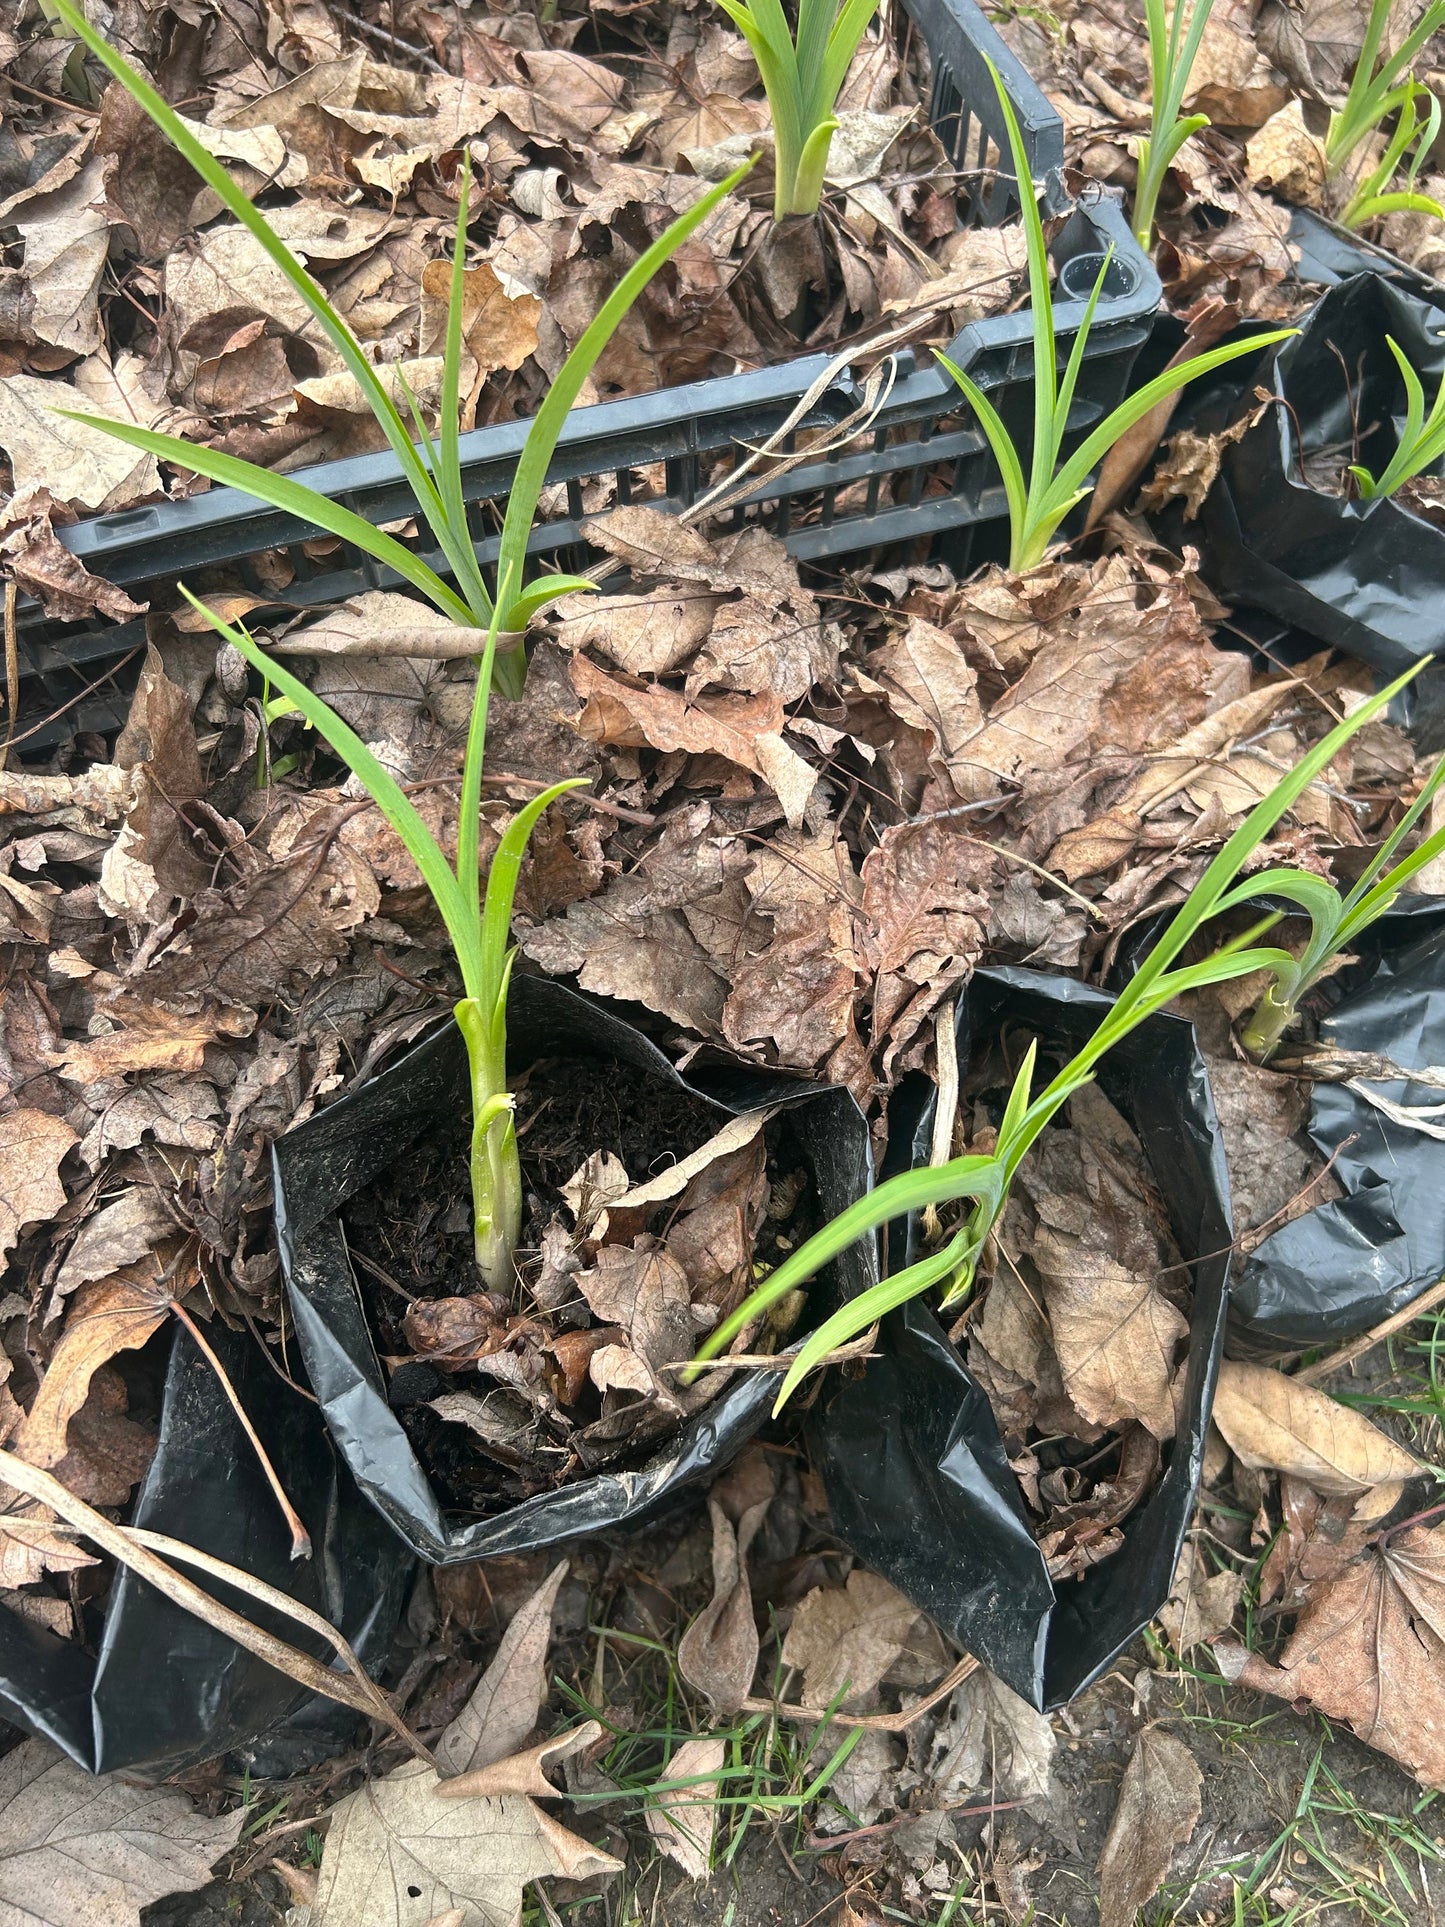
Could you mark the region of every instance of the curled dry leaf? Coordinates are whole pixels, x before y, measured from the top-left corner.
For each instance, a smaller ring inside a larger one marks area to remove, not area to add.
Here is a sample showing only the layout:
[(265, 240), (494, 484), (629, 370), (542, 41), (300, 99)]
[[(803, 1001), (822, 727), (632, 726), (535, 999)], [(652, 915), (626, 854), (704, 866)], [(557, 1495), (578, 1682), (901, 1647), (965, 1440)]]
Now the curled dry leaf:
[(981, 1665), (955, 1689), (945, 1717), (934, 1735), (928, 1776), (939, 1797), (952, 1801), (977, 1788), (986, 1788), (994, 1799), (1020, 1801), (1031, 1806), (1049, 1801), (1053, 1790), (1052, 1765), (1057, 1743), (1050, 1721)]
[(1445, 1788), (1445, 1527), (1416, 1527), (1368, 1548), (1333, 1578), (1310, 1589), (1278, 1667), (1234, 1642), (1217, 1641), (1215, 1652), (1227, 1676), (1253, 1689), (1291, 1701), (1307, 1700), (1329, 1718), (1346, 1721), (1364, 1742), (1395, 1758), (1427, 1786)]
[(1141, 1731), (1122, 1780), (1115, 1812), (1098, 1862), (1100, 1927), (1132, 1927), (1139, 1909), (1155, 1894), (1167, 1875), (1174, 1848), (1190, 1840), (1201, 1813), (1202, 1774), (1185, 1744), (1159, 1725), (1149, 1725)]
[(659, 1848), (696, 1880), (705, 1879), (710, 1872), (712, 1848), (718, 1817), (718, 1778), (726, 1758), (726, 1742), (721, 1738), (709, 1737), (686, 1741), (671, 1757), (664, 1772), (667, 1781), (696, 1780), (696, 1786), (670, 1788), (656, 1794), (646, 1813), (648, 1828)]
[(36, 1927), (133, 1927), (145, 1907), (167, 1895), (195, 1890), (209, 1881), (212, 1864), (237, 1843), (245, 1809), (212, 1818), (194, 1810), (190, 1798), (173, 1787), (142, 1788), (113, 1775), (98, 1779), (68, 1760), (47, 1740), (32, 1737), (0, 1760), (0, 1917)]
[(60, 1164), (78, 1139), (65, 1120), (38, 1110), (19, 1108), (0, 1118), (0, 1260), (14, 1247), (23, 1226), (48, 1220), (66, 1203), (66, 1193), (58, 1175)]
[(439, 660), (463, 659), (483, 653), (487, 630), (455, 624), (417, 600), (389, 591), (369, 591), (348, 600), (307, 626), (293, 629), (269, 644), (278, 655), (393, 656)]
[(707, 1697), (716, 1712), (723, 1715), (735, 1714), (750, 1691), (760, 1648), (747, 1569), (748, 1552), (772, 1502), (770, 1493), (745, 1509), (735, 1525), (716, 1496), (708, 1498), (712, 1530), (713, 1599), (685, 1631), (678, 1647), (678, 1664), (684, 1678)]
[(492, 1660), (468, 1702), (443, 1733), (435, 1749), (436, 1758), (447, 1775), (471, 1774), (515, 1754), (535, 1727), (546, 1688), (545, 1665), (556, 1598), (570, 1567), (563, 1559), (514, 1616)]
[(782, 1663), (803, 1668), (802, 1704), (821, 1710), (842, 1694), (841, 1706), (856, 1707), (878, 1685), (902, 1650), (919, 1615), (917, 1609), (884, 1579), (857, 1567), (848, 1576), (845, 1588), (816, 1588), (799, 1604), (783, 1645)]
[(1205, 1643), (1230, 1626), (1245, 1583), (1241, 1574), (1226, 1570), (1212, 1573), (1192, 1539), (1182, 1549), (1172, 1594), (1157, 1616), (1176, 1655), (1184, 1658), (1195, 1646)]
[(548, 1777), (549, 1770), (595, 1744), (605, 1732), (599, 1721), (591, 1720), (542, 1742), (531, 1748), (441, 1783), (436, 1790), (442, 1798), (494, 1798), (510, 1794), (542, 1798), (557, 1797), (559, 1790)]
[(1269, 1367), (1226, 1360), (1221, 1366), (1213, 1419), (1236, 1456), (1249, 1468), (1290, 1473), (1327, 1495), (1360, 1494), (1373, 1487), (1414, 1477), (1422, 1470), (1412, 1455), (1358, 1413)]
[(58, 1465), (68, 1452), (68, 1423), (85, 1404), (95, 1373), (120, 1350), (139, 1348), (159, 1327), (169, 1313), (168, 1289), (157, 1283), (154, 1259), (135, 1265), (81, 1288), (67, 1310), (63, 1333), (45, 1371), (34, 1402), (19, 1435), (17, 1450), (31, 1463), (45, 1469)]

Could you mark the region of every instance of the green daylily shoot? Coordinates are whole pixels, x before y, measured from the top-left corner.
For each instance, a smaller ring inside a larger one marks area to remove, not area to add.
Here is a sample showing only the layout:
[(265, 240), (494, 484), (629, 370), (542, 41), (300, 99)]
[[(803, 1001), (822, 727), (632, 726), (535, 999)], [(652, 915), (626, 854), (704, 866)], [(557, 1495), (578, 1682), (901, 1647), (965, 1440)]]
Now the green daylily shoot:
[(1445, 0), (1431, 0), (1416, 24), (1393, 51), (1380, 58), (1394, 0), (1371, 0), (1370, 15), (1344, 104), (1330, 116), (1325, 139), (1326, 164), (1332, 176), (1347, 165), (1353, 155), (1391, 115), (1412, 110), (1417, 85), (1408, 78), (1414, 60), (1445, 22)]
[(832, 137), (837, 128), (836, 102), (854, 55), (880, 0), (798, 0), (796, 36), (791, 29), (780, 0), (718, 0), (719, 5), (747, 40), (762, 78), (773, 120), (775, 163), (775, 220), (818, 212)]
[(1187, 139), (1210, 124), (1207, 115), (1182, 116), (1182, 103), (1214, 0), (1196, 0), (1185, 32), (1186, 0), (1176, 0), (1166, 20), (1166, 0), (1145, 0), (1151, 75), (1151, 108), (1150, 133), (1139, 141), (1137, 161), (1138, 170), (1132, 230), (1146, 252), (1151, 246), (1158, 196), (1173, 160)]
[(1406, 391), (1406, 422), (1393, 456), (1378, 478), (1361, 465), (1351, 465), (1348, 472), (1354, 477), (1362, 500), (1369, 501), (1390, 496), (1408, 481), (1431, 467), (1445, 452), (1445, 375), (1442, 379), (1427, 420), (1425, 413), (1423, 386), (1406, 356), (1392, 337), (1386, 335), (1386, 343), (1399, 368)]
[(1017, 119), (997, 72), (989, 63), (1005, 119), (1017, 179), (1028, 254), (1034, 366), (1034, 432), (1029, 476), (998, 411), (977, 383), (943, 353), (937, 357), (970, 402), (999, 466), (1010, 515), (1010, 569), (1019, 574), (1041, 564), (1061, 522), (1090, 492), (1089, 474), (1128, 429), (1189, 381), (1241, 356), (1256, 354), (1295, 331), (1286, 329), (1212, 349), (1165, 371), (1122, 402), (1065, 461), (1060, 459), (1086, 346), (1109, 265), (1107, 256), (1091, 293), (1061, 379), (1059, 372), (1047, 243)]
[[(942, 1286), (941, 1307), (955, 1306), (970, 1293), (979, 1261), (1007, 1203), (1012, 1179), (1037, 1137), (1073, 1094), (1092, 1079), (1100, 1060), (1135, 1027), (1182, 993), (1264, 969), (1278, 973), (1296, 962), (1287, 952), (1257, 941), (1279, 918), (1273, 913), (1198, 963), (1180, 965), (1177, 960), (1207, 922), (1263, 893), (1279, 890), (1272, 871), (1238, 884), (1239, 873), (1279, 820), (1357, 731), (1382, 711), (1423, 665), (1416, 665), (1334, 728), (1262, 799), (1220, 850), (1082, 1049), (1033, 1097), (1035, 1051), (1030, 1047), (1009, 1094), (994, 1150), (899, 1174), (847, 1209), (787, 1258), (703, 1342), (689, 1377), (704, 1362), (724, 1353), (735, 1337), (781, 1298), (807, 1284), (838, 1253), (894, 1218), (940, 1204), (969, 1200), (961, 1225), (943, 1246), (844, 1304), (804, 1341), (784, 1378), (773, 1411), (780, 1411), (811, 1370), (885, 1314), (934, 1286)], [(1382, 854), (1386, 862), (1411, 825), (1408, 818)], [(1374, 888), (1388, 888), (1398, 871)]]

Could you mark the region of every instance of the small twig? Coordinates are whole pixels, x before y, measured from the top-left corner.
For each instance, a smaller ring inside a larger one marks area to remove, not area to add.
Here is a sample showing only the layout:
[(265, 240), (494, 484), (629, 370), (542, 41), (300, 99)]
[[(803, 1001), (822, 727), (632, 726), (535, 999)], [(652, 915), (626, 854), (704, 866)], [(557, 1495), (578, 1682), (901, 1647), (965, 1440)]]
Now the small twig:
[(57, 1477), (0, 1448), (0, 1482), (47, 1507), (89, 1540), (133, 1570), (170, 1600), (313, 1692), (384, 1722), (416, 1756), (435, 1766), (435, 1759), (409, 1729), (365, 1671), (349, 1645), (328, 1622), (262, 1580), (175, 1541), (165, 1541), (167, 1550), (327, 1638), (349, 1670), (346, 1674), (334, 1672), (310, 1654), (265, 1631), (209, 1595), (162, 1560), (146, 1541), (159, 1537), (118, 1526), (68, 1490)]
[(741, 1708), (744, 1712), (817, 1723), (827, 1719), (829, 1724), (895, 1734), (903, 1732), (915, 1721), (934, 1707), (977, 1669), (979, 1662), (974, 1656), (965, 1654), (944, 1680), (918, 1703), (897, 1713), (865, 1715), (853, 1715), (794, 1705), (779, 1701), (750, 1697), (744, 1699)]
[(211, 1367), (251, 1446), (276, 1499), (292, 1539), (292, 1560), (311, 1557), (312, 1544), (309, 1533), (288, 1497), (254, 1426), (220, 1360), (199, 1326), (177, 1298), (171, 1298), (171, 1309), (190, 1335)]
[(431, 72), (446, 75), (449, 70), (426, 49), (370, 22), (343, 6), (337, 6), (336, 11), (339, 17), (354, 30), (393, 50), (405, 53)]
[[(726, 1370), (738, 1367), (767, 1371), (787, 1371), (795, 1360), (792, 1350), (779, 1354), (731, 1354), (703, 1361), (685, 1360), (668, 1364), (661, 1369), (676, 1373)], [(820, 1370), (827, 1366), (878, 1356), (872, 1349), (878, 1335), (876, 1322), (868, 1331), (818, 1360), (815, 1369)]]
[(0, 770), (5, 769), (10, 747), (14, 737), (20, 701), (20, 681), (16, 616), (17, 586), (12, 576), (5, 583), (3, 616), (4, 620), (4, 660), (6, 703), (6, 731), (4, 743), (0, 747)]
[(1415, 1319), (1445, 1301), (1445, 1277), (1401, 1310), (1382, 1321), (1341, 1348), (1292, 1375), (1296, 1382), (1314, 1384), (1342, 1369), (1360, 1356), (1408, 1325)]

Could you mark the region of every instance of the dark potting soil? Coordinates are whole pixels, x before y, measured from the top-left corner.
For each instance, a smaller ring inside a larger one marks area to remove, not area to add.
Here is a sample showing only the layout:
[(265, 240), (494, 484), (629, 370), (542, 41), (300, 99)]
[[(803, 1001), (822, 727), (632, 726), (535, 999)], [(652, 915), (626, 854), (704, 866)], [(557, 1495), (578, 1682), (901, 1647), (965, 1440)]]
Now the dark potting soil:
[[(656, 1447), (659, 1434), (651, 1428), (642, 1447), (623, 1438), (611, 1454), (571, 1449), (566, 1426), (556, 1431), (540, 1420), (523, 1448), (484, 1442), (431, 1409), (432, 1401), (455, 1392), (495, 1391), (496, 1380), (469, 1369), (446, 1371), (418, 1354), (404, 1327), (409, 1311), (428, 1300), (485, 1300), (473, 1258), (471, 1190), (466, 1151), (469, 1118), (439, 1121), (369, 1192), (351, 1201), (343, 1215), (347, 1241), (394, 1407), (446, 1505), (485, 1515)], [(517, 1287), (508, 1306), (490, 1300), (496, 1313), (524, 1315), (545, 1331), (573, 1331), (597, 1324), (579, 1295), (554, 1318), (535, 1305), (529, 1286), (540, 1270), (539, 1242), (554, 1219), (573, 1224), (561, 1190), (594, 1153), (618, 1158), (635, 1186), (646, 1182), (706, 1143), (725, 1121), (721, 1114), (687, 1091), (623, 1062), (573, 1058), (535, 1063), (515, 1086), (524, 1196)], [(765, 1126), (765, 1168), (771, 1196), (754, 1248), (754, 1263), (774, 1265), (817, 1227), (811, 1174), (785, 1113)], [(602, 1398), (588, 1381), (565, 1417), (581, 1430), (603, 1413)], [(677, 1199), (659, 1208), (649, 1228), (664, 1235)]]

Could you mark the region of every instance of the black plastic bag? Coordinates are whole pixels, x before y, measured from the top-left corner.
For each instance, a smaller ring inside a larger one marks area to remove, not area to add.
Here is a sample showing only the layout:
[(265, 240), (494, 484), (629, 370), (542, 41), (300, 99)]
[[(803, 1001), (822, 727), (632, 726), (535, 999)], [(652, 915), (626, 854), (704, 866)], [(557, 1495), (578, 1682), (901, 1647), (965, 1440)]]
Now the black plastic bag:
[[(1231, 1231), (1224, 1155), (1206, 1071), (1190, 1024), (1162, 1014), (1145, 1022), (1103, 1060), (1098, 1083), (1137, 1131), (1184, 1257), (1191, 1263), (1193, 1294), (1185, 1417), (1152, 1493), (1124, 1524), (1125, 1545), (1082, 1577), (1054, 1590), (987, 1399), (922, 1297), (885, 1319), (876, 1356), (854, 1376), (834, 1371), (811, 1419), (810, 1440), (828, 1491), (834, 1527), (849, 1546), (1023, 1697), (1042, 1709), (1067, 1702), (1103, 1671), (1167, 1600), (1197, 1491), (1225, 1317)], [(1055, 1047), (1071, 1056), (1093, 1032), (1112, 999), (1072, 980), (1021, 968), (977, 970), (961, 1002), (958, 1027), (960, 1070), (966, 1068), (973, 1038), (992, 1038), (1003, 1024), (1015, 1024), (1040, 1038), (1041, 1056)], [(889, 1165), (927, 1160), (933, 1103), (921, 1105), (916, 1131), (895, 1130)], [(907, 1263), (917, 1231), (910, 1224), (901, 1260)]]
[(1310, 486), (1300, 463), (1331, 449), (1379, 474), (1395, 450), (1404, 404), (1404, 385), (1385, 338), (1392, 335), (1433, 398), (1445, 368), (1445, 308), (1367, 271), (1330, 287), (1293, 337), (1258, 361), (1245, 360), (1217, 379), (1175, 418), (1199, 434), (1222, 431), (1253, 406), (1256, 386), (1282, 393), (1285, 403), (1268, 406), (1240, 440), (1224, 447), (1218, 478), (1202, 506), (1197, 536), (1205, 580), (1224, 600), (1253, 605), (1393, 677), (1445, 642), (1445, 532), (1388, 498), (1361, 504)]
[[(315, 1405), (282, 1382), (248, 1334), (233, 1334), (216, 1322), (208, 1334), (312, 1539), (312, 1558), (292, 1562), (290, 1536), (254, 1453), (214, 1373), (184, 1329), (176, 1327), (167, 1365), (156, 1452), (136, 1496), (130, 1523), (177, 1538), (264, 1580), (327, 1618), (372, 1665), (384, 1659), (415, 1563), (367, 1506), (331, 1448)], [(222, 1753), (243, 1749), (279, 1722), (314, 1705), (314, 1695), (123, 1568), (113, 1580), (96, 1655), (0, 1605), (0, 1714), (56, 1742), (76, 1763), (98, 1774), (128, 1768), (161, 1777)], [(329, 1661), (335, 1658), (329, 1646), (282, 1616), (181, 1566), (180, 1570), (254, 1622)]]
[[(346, 1202), (387, 1168), (441, 1115), (454, 1116), (458, 1133), (470, 1129), (466, 1061), (460, 1034), (450, 1022), (389, 1069), (273, 1146), (278, 1244), (300, 1347), (329, 1428), (361, 1488), (406, 1543), (432, 1564), (450, 1564), (539, 1548), (646, 1520), (669, 1507), (686, 1486), (719, 1473), (766, 1418), (778, 1385), (772, 1373), (750, 1372), (725, 1387), (710, 1404), (634, 1468), (605, 1471), (532, 1497), (488, 1519), (449, 1518), (389, 1400), (349, 1258), (339, 1213)], [(729, 1062), (682, 1075), (647, 1036), (625, 1018), (556, 980), (515, 979), (508, 1004), (509, 1070), (542, 1058), (575, 1055), (626, 1062), (716, 1104), (719, 1118), (783, 1104), (811, 1165), (820, 1212), (830, 1218), (871, 1187), (872, 1165), (867, 1122), (848, 1092)], [(870, 1240), (847, 1254), (814, 1285), (820, 1315), (876, 1280), (876, 1255)]]
[[(1308, 1133), (1321, 1155), (1334, 1158), (1332, 1172), (1344, 1195), (1314, 1208), (1272, 1234), (1238, 1267), (1233, 1291), (1228, 1346), (1242, 1356), (1275, 1356), (1355, 1336), (1400, 1311), (1445, 1274), (1445, 1141), (1393, 1120), (1347, 1083), (1317, 1081), (1313, 1085)], [(1445, 902), (1435, 898), (1406, 899), (1375, 926), (1368, 939), (1379, 953), (1320, 1026), (1321, 1042), (1342, 1050), (1376, 1053), (1405, 1068), (1445, 1067)], [(1445, 1101), (1440, 1089), (1408, 1083), (1369, 1086), (1395, 1105), (1430, 1106)], [(1424, 1121), (1440, 1129), (1441, 1117)]]

